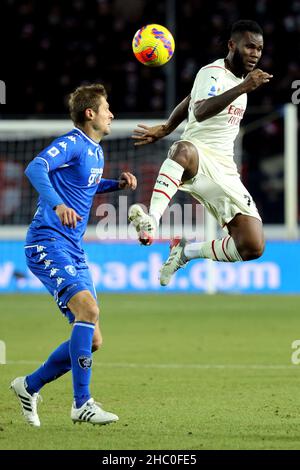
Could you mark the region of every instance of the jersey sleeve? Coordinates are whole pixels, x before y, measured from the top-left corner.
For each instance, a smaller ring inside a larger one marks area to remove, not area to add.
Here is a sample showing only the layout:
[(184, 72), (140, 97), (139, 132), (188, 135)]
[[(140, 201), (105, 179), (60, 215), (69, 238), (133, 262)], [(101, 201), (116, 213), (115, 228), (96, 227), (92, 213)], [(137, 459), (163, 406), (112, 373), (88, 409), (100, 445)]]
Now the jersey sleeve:
[(30, 162), (25, 171), (26, 175), (43, 200), (53, 208), (58, 205), (63, 203), (62, 199), (54, 189), (49, 177), (49, 173), (55, 169), (73, 165), (79, 161), (81, 149), (81, 139), (71, 134), (55, 139), (49, 146), (44, 149)]
[(102, 178), (99, 184), (96, 192), (97, 194), (111, 192), (120, 190), (119, 185), (119, 180), (115, 180)]
[(207, 99), (211, 97), (216, 96), (223, 93), (224, 88), (223, 84), (226, 71), (223, 67), (215, 66), (208, 66), (201, 69), (198, 73), (194, 83), (191, 95), (192, 101), (194, 102)]
[(62, 200), (53, 187), (49, 178), (49, 171), (47, 167), (47, 162), (42, 159), (35, 158), (35, 159), (31, 161), (25, 170), (25, 174), (42, 199), (53, 208), (58, 205), (63, 204)]
[(43, 160), (46, 164), (48, 171), (52, 171), (58, 168), (74, 165), (76, 163), (77, 163), (80, 155), (82, 143), (80, 138), (76, 136), (71, 135), (67, 135), (56, 139), (47, 147), (40, 152), (34, 159)]

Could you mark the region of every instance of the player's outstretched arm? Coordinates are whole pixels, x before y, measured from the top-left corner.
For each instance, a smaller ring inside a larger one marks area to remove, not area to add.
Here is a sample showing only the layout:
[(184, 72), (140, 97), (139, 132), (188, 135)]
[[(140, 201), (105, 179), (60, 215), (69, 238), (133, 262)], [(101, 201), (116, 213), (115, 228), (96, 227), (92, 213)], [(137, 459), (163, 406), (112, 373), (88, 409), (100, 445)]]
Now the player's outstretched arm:
[(256, 69), (248, 74), (243, 82), (229, 90), (219, 95), (204, 100), (196, 101), (194, 107), (194, 114), (197, 121), (201, 122), (214, 116), (222, 111), (230, 104), (242, 94), (252, 92), (263, 84), (268, 83), (273, 76), (259, 69)]
[(153, 143), (169, 134), (177, 128), (180, 123), (184, 121), (187, 117), (190, 100), (190, 95), (188, 95), (182, 102), (178, 104), (169, 117), (166, 123), (159, 125), (151, 127), (143, 124), (139, 124), (133, 132), (132, 137), (135, 141), (134, 145), (138, 146)]
[(101, 178), (101, 180), (98, 186), (96, 193), (99, 194), (105, 193), (112, 192), (125, 189), (130, 189), (135, 190), (137, 186), (137, 181), (136, 177), (132, 174), (128, 172), (123, 172), (120, 176), (118, 180), (112, 179)]

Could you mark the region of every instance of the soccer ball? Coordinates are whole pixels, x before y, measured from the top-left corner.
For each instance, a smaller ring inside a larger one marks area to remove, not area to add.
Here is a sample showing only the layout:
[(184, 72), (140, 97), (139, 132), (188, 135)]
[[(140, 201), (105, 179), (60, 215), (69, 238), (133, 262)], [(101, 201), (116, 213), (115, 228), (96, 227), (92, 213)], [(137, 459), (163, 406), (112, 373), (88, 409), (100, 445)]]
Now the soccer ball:
[(174, 38), (168, 29), (163, 26), (156, 24), (149, 24), (139, 29), (134, 36), (132, 43), (133, 52), (138, 61), (147, 66), (154, 67), (161, 66), (168, 62), (174, 54), (175, 46)]

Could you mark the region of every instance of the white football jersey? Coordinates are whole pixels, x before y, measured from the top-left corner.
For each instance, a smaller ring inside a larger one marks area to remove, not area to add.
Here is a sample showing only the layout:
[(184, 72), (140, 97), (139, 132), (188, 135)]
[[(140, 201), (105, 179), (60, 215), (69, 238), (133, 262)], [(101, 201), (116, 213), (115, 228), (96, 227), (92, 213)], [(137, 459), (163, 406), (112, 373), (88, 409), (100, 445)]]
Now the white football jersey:
[(243, 79), (236, 77), (232, 72), (225, 68), (224, 59), (219, 59), (214, 62), (200, 69), (196, 77), (192, 90), (188, 117), (188, 121), (181, 139), (190, 140), (195, 140), (209, 148), (214, 152), (225, 157), (228, 163), (228, 159), (232, 160), (234, 143), (236, 137), (239, 131), (240, 123), (245, 111), (247, 104), (247, 94), (242, 94), (234, 101), (222, 111), (216, 115), (201, 122), (197, 122), (194, 115), (194, 105), (196, 101), (207, 99), (221, 94), (241, 83)]

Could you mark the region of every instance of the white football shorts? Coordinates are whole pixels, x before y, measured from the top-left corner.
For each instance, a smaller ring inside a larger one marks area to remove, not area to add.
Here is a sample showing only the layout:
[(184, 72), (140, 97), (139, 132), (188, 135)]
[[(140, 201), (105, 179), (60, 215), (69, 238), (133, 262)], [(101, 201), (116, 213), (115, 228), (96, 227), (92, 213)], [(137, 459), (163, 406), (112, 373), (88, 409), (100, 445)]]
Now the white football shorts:
[[(179, 189), (189, 193), (205, 207), (216, 219), (221, 227), (225, 227), (237, 214), (241, 214), (254, 217), (261, 220), (261, 218), (252, 197), (241, 181), (240, 176), (234, 163), (230, 158), (225, 158), (219, 154), (215, 153), (210, 149), (203, 147), (194, 141), (182, 140), (182, 142), (190, 142), (196, 147), (199, 158), (199, 163), (197, 175), (193, 178), (180, 186)], [(174, 152), (173, 145), (170, 149), (170, 154)], [(173, 144), (174, 146), (178, 143), (178, 141)]]

